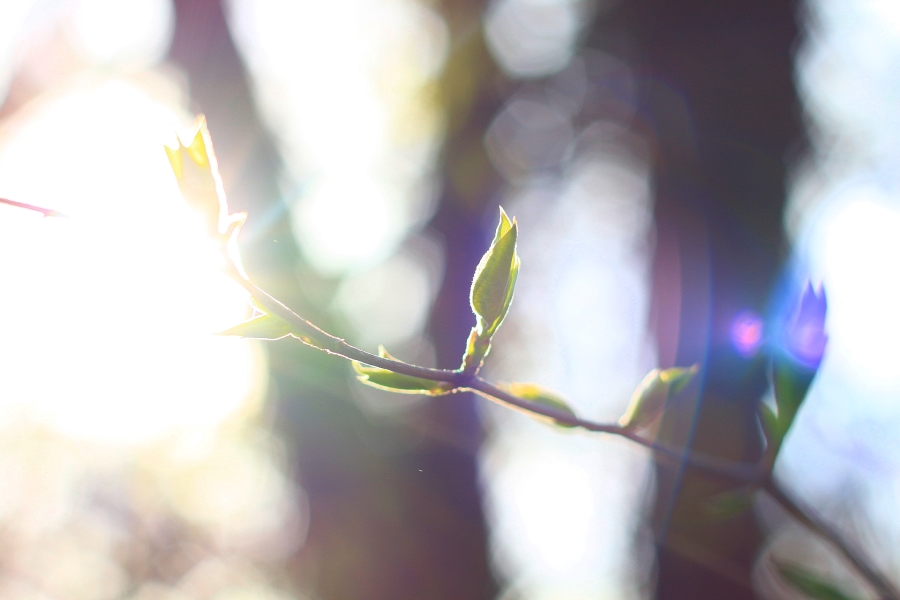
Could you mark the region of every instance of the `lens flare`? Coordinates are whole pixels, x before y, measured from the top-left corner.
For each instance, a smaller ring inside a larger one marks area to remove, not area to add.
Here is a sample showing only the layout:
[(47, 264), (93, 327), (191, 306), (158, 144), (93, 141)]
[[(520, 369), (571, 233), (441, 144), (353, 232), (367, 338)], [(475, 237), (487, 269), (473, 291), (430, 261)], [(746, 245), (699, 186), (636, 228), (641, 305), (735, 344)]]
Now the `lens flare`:
[(763, 340), (763, 322), (759, 315), (752, 311), (746, 310), (737, 315), (734, 320), (731, 327), (731, 340), (734, 347), (740, 355), (748, 358), (753, 356), (758, 352)]

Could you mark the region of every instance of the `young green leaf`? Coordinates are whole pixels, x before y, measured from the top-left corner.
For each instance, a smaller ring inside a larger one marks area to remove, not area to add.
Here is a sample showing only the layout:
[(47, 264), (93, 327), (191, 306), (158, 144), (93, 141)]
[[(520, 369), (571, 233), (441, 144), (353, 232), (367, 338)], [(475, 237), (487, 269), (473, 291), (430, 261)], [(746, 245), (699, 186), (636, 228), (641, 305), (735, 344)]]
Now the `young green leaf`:
[(808, 596), (817, 600), (856, 600), (841, 590), (834, 584), (826, 580), (814, 572), (793, 564), (785, 562), (775, 561), (777, 569), (781, 576), (794, 587)]
[(423, 378), (414, 377), (384, 369), (361, 364), (357, 361), (352, 361), (353, 368), (357, 374), (357, 378), (364, 384), (380, 389), (397, 393), (412, 394), (419, 394), (433, 396), (445, 394), (450, 391), (451, 385), (445, 382), (441, 382)]
[(389, 354), (384, 345), (379, 345), (378, 350), (378, 355), (379, 357), (400, 362), (397, 358), (390, 354)]
[(628, 408), (619, 421), (620, 426), (634, 430), (644, 428), (655, 422), (661, 415), (668, 399), (677, 394), (691, 381), (700, 367), (696, 364), (688, 368), (653, 369), (640, 383), (633, 394)]
[(510, 269), (510, 273), (503, 304), (501, 309), (499, 318), (489, 330), (491, 335), (497, 330), (502, 323), (510, 308), (514, 293), (516, 284), (521, 262), (516, 252), (513, 253), (513, 260)]
[(219, 333), (219, 335), (232, 336), (238, 336), (251, 339), (272, 340), (280, 339), (291, 335), (291, 327), (289, 323), (276, 316), (268, 314), (262, 314)]
[(500, 216), (500, 220), (497, 228), (495, 231), (495, 235), (492, 241), (492, 246), (496, 244), (502, 236), (512, 229), (514, 222), (510, 220), (504, 209), (499, 206)]
[(201, 114), (196, 120), (187, 142), (179, 137), (176, 149), (165, 145), (165, 150), (180, 190), (188, 204), (205, 218), (210, 233), (214, 238), (224, 233), (222, 219), (228, 216), (228, 210), (222, 183), (205, 117)]
[(493, 243), (483, 256), (476, 269), (470, 293), (470, 304), (476, 316), (478, 332), (482, 336), (489, 337), (496, 331), (507, 314), (513, 295), (520, 262), (516, 252), (517, 226), (515, 219), (511, 221), (501, 207), (501, 215)]
[[(565, 400), (557, 394), (541, 386), (531, 383), (511, 383), (500, 386), (510, 393), (520, 398), (548, 407), (565, 415), (577, 418), (575, 413), (569, 406)], [(530, 415), (539, 420), (564, 427), (574, 427), (574, 425), (568, 424), (548, 416), (535, 413), (529, 413)]]
[(221, 244), (222, 249), (240, 276), (247, 279), (240, 256), (237, 240), (241, 228), (246, 218), (246, 213), (230, 213), (228, 207), (223, 185), (211, 139), (204, 116), (199, 114), (186, 144), (184, 138), (178, 137), (178, 147), (165, 146), (165, 151), (181, 192), (188, 205), (202, 216), (210, 236)]

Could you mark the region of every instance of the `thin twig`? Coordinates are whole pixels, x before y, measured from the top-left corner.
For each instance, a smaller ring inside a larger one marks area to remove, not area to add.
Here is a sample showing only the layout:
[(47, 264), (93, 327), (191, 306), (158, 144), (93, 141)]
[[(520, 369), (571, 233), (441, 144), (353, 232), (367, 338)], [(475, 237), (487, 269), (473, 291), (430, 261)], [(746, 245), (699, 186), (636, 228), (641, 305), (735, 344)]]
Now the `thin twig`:
[(616, 424), (594, 422), (580, 418), (571, 414), (556, 410), (546, 405), (533, 402), (517, 397), (494, 385), (476, 377), (468, 386), (481, 395), (491, 400), (522, 411), (547, 417), (561, 424), (584, 429), (593, 432), (607, 433), (624, 437), (655, 452), (663, 461), (675, 464), (685, 459), (691, 467), (716, 475), (744, 483), (760, 482), (764, 476), (758, 465), (727, 460), (661, 444), (655, 441), (643, 437), (633, 430)]
[(856, 569), (859, 573), (875, 590), (881, 600), (900, 600), (900, 592), (890, 580), (879, 572), (860, 549), (846, 540), (836, 529), (822, 519), (815, 510), (802, 505), (800, 501), (792, 497), (773, 477), (768, 477), (764, 484), (762, 489), (787, 512), (815, 534), (831, 543)]
[(8, 199), (4, 198), (0, 198), (0, 203), (40, 213), (47, 217), (53, 217), (68, 218), (68, 215), (55, 210), (41, 207)]
[(235, 276), (236, 280), (249, 291), (263, 308), (291, 324), (299, 335), (308, 337), (304, 342), (325, 352), (405, 375), (450, 383), (456, 387), (451, 391), (471, 390), (488, 399), (524, 412), (546, 417), (564, 425), (581, 428), (588, 431), (622, 436), (652, 450), (665, 461), (675, 463), (683, 460), (696, 469), (744, 483), (760, 482), (764, 474), (757, 465), (725, 460), (663, 445), (643, 437), (634, 431), (616, 424), (595, 422), (579, 418), (546, 405), (520, 398), (474, 375), (455, 370), (438, 369), (422, 367), (375, 355), (353, 346), (342, 339), (325, 332), (243, 277)]
[[(344, 340), (322, 330), (293, 311), (275, 298), (242, 277), (234, 276), (235, 280), (250, 292), (263, 309), (291, 324), (298, 338), (306, 344), (331, 354), (410, 376), (451, 383), (457, 385), (465, 381), (457, 371), (422, 367), (375, 355), (351, 345)], [(306, 340), (299, 336), (306, 336)]]

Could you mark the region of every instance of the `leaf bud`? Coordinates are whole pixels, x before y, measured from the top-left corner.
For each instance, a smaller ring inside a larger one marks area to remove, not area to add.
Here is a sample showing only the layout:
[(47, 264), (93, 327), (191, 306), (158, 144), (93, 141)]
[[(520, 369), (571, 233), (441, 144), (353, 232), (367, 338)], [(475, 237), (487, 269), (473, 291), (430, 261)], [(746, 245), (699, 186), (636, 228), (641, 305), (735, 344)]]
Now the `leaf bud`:
[(490, 337), (499, 328), (509, 309), (512, 299), (520, 263), (516, 250), (517, 234), (517, 225), (514, 219), (511, 221), (501, 207), (500, 218), (493, 242), (481, 259), (475, 271), (470, 293), (470, 304), (476, 316), (478, 334), (482, 337)]
[(644, 428), (654, 423), (661, 415), (668, 400), (680, 392), (693, 378), (700, 368), (696, 364), (688, 368), (653, 369), (640, 383), (633, 394), (628, 408), (619, 421), (620, 426), (634, 430)]

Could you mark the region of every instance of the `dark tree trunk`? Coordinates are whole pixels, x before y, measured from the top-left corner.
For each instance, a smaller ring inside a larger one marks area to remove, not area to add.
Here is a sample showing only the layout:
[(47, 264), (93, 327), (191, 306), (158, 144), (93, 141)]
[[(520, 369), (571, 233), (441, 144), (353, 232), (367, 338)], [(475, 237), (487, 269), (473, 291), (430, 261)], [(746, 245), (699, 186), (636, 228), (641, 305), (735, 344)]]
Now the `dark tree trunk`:
[[(662, 366), (701, 364), (703, 371), (698, 394), (668, 412), (660, 434), (670, 443), (683, 444), (695, 450), (735, 460), (756, 461), (762, 451), (754, 409), (768, 383), (761, 358), (740, 356), (731, 343), (730, 332), (735, 316), (748, 309), (764, 317), (783, 255), (782, 215), (789, 157), (800, 149), (804, 133), (793, 78), (792, 51), (798, 39), (797, 4), (790, 0), (713, 2), (703, 1), (629, 0), (597, 23), (589, 44), (623, 55), (632, 65), (638, 79), (638, 125), (652, 141), (654, 165), (656, 240), (653, 270), (652, 319)], [(658, 599), (753, 599), (749, 575), (762, 539), (752, 514), (723, 519), (710, 516), (708, 499), (729, 487), (730, 483), (659, 465), (654, 521), (658, 542)]]

